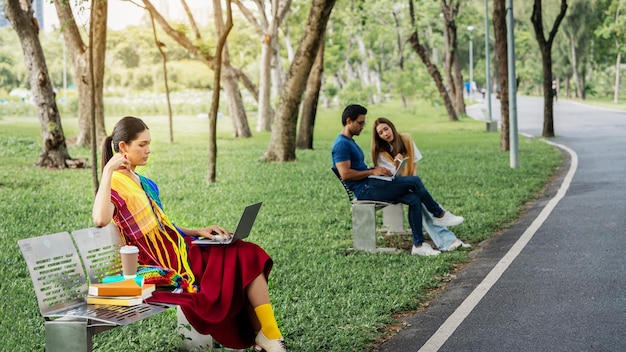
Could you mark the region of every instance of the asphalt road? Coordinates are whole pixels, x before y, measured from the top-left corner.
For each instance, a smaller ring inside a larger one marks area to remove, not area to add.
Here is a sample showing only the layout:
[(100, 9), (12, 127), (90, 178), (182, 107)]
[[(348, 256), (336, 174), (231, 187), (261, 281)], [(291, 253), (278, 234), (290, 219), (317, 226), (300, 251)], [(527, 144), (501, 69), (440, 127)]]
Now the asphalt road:
[[(424, 311), (403, 319), (405, 326), (398, 334), (374, 350), (384, 352), (417, 351), (626, 351), (626, 210), (626, 113), (591, 107), (562, 100), (554, 106), (554, 122), (556, 137), (549, 140), (563, 150), (567, 163), (542, 198), (533, 205), (517, 224), (502, 234), (482, 243), (471, 253), (472, 261)], [(518, 97), (518, 133), (537, 137), (541, 135), (543, 120), (543, 102), (542, 98)], [(483, 113), (478, 105), (467, 110), (470, 115), (482, 118)], [(499, 114), (498, 101), (493, 99), (494, 120)], [(522, 156), (519, 166), (524, 168)]]

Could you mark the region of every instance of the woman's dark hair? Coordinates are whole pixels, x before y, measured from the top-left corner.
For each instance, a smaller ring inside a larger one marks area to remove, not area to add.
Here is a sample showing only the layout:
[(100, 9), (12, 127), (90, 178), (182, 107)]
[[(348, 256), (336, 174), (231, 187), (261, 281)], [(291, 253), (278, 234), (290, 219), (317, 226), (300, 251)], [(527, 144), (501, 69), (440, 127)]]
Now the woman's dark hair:
[(111, 135), (105, 138), (102, 147), (102, 169), (112, 157), (114, 153), (119, 152), (119, 143), (123, 141), (128, 144), (137, 138), (138, 134), (148, 129), (148, 126), (139, 118), (131, 116), (126, 116), (117, 122)]
[[(405, 155), (407, 151), (402, 139), (395, 126), (390, 120), (384, 117), (380, 117), (375, 120), (373, 126), (372, 144), (371, 145), (372, 162), (377, 166), (378, 155), (383, 152), (388, 152), (392, 157), (399, 153)], [(393, 140), (391, 144), (384, 140), (378, 135), (377, 128), (379, 124), (387, 124), (390, 128), (393, 134)]]

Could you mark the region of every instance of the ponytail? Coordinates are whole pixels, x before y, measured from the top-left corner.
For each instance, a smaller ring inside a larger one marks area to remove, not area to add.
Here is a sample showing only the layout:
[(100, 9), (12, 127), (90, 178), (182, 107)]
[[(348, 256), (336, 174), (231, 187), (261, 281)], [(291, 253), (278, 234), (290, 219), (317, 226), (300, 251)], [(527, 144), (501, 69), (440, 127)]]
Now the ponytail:
[(112, 136), (107, 136), (104, 140), (102, 144), (102, 151), (101, 155), (102, 161), (101, 165), (102, 167), (102, 172), (104, 169), (104, 167), (112, 157), (113, 155)]

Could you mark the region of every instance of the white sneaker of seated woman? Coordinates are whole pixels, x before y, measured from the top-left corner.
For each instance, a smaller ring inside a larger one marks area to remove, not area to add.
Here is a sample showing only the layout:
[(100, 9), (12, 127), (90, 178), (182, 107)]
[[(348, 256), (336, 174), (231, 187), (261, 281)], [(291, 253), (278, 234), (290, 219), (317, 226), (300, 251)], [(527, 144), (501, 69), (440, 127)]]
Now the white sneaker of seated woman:
[(460, 216), (457, 216), (449, 212), (450, 211), (445, 211), (443, 216), (439, 218), (434, 216), (433, 221), (433, 225), (444, 226), (449, 227), (459, 225), (464, 222), (464, 218)]
[(471, 245), (464, 242), (458, 239), (455, 239), (450, 246), (446, 249), (444, 251), (448, 252), (453, 251), (459, 247), (466, 248), (471, 248)]

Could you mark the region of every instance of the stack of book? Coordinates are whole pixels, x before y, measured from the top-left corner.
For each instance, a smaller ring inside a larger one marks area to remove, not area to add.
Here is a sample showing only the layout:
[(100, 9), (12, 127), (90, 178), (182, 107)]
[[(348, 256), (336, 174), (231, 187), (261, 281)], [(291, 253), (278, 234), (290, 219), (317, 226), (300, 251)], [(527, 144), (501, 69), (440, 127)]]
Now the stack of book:
[(86, 300), (88, 304), (100, 304), (109, 305), (130, 306), (139, 305), (147, 298), (151, 297), (156, 288), (154, 284), (147, 284), (143, 283), (143, 277), (138, 276), (136, 279), (122, 279), (118, 280), (107, 277), (103, 282), (89, 285), (88, 295)]

